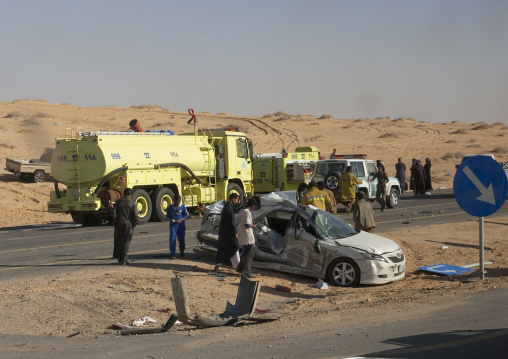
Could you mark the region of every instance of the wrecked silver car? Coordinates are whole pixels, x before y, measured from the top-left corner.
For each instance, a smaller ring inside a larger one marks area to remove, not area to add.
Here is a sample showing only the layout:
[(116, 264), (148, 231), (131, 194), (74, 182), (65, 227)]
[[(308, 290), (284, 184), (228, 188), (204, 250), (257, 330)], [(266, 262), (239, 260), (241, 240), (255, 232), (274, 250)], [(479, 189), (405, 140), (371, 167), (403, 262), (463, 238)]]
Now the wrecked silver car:
[[(335, 285), (347, 287), (362, 284), (382, 284), (401, 279), (405, 276), (406, 259), (399, 246), (391, 240), (378, 235), (357, 231), (338, 217), (312, 206), (297, 205), (295, 201), (285, 199), (274, 193), (261, 197), (261, 206), (252, 212), (252, 218), (258, 228), (254, 229), (256, 240), (254, 261), (252, 267), (268, 269), (297, 274), (328, 280)], [(220, 216), (224, 203), (222, 201), (208, 207), (203, 218), (201, 229), (197, 234), (199, 242), (207, 246), (217, 247)]]

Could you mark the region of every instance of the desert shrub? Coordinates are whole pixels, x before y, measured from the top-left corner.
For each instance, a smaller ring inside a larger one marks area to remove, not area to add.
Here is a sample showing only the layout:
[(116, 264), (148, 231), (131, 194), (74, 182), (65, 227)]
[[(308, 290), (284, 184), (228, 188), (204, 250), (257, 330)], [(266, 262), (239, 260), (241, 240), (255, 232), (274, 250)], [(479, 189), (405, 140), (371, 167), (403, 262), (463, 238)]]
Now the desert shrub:
[(460, 122), (455, 120), (450, 122), (452, 123), (450, 124), (456, 124)]
[(491, 127), (487, 124), (485, 123), (481, 123), (477, 125), (478, 126), (473, 127), (473, 130), (481, 130), (490, 128)]
[(22, 121), (22, 125), (27, 126), (40, 126), (40, 121), (34, 116), (31, 117)]
[(7, 118), (16, 118), (24, 116), (22, 115), (24, 114), (20, 111), (13, 111), (9, 113), (4, 117)]
[(5, 142), (0, 142), (0, 147), (12, 149), (15, 147), (14, 145), (8, 142), (7, 142), (3, 141)]
[(455, 153), (447, 153), (443, 156), (442, 157), (443, 160), (452, 159), (460, 159), (465, 155), (461, 152), (457, 152)]
[(51, 117), (48, 113), (40, 112), (36, 114), (35, 117), (40, 118), (51, 118)]
[(320, 119), (333, 119), (333, 116), (329, 115), (322, 115), (322, 116), (318, 118)]
[(450, 134), (466, 134), (468, 133), (467, 130), (466, 130), (462, 128), (460, 128)]
[(168, 112), (170, 111), (166, 109), (159, 106), (153, 105), (141, 105), (139, 106), (132, 106), (129, 108), (134, 109), (141, 109), (156, 110), (160, 110)]
[(279, 112), (274, 113), (274, 116), (278, 117), (285, 116), (290, 116), (286, 113), (281, 111), (277, 111)]
[(398, 138), (399, 136), (400, 135), (393, 133), (386, 133), (384, 134), (379, 136), (378, 138), (391, 138), (389, 137)]
[(508, 152), (508, 151), (505, 147), (499, 146), (495, 147), (492, 151), (494, 153), (499, 154), (503, 154)]
[(261, 117), (263, 118), (270, 118), (275, 116), (272, 114), (266, 114)]

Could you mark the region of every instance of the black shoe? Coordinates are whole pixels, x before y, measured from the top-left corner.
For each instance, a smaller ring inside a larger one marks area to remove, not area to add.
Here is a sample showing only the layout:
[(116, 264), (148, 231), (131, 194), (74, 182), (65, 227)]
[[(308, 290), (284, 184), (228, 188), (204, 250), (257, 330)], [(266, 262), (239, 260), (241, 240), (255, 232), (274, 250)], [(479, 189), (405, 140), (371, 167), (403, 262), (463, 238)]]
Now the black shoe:
[(125, 262), (121, 262), (118, 264), (125, 266), (130, 264), (130, 262), (128, 261), (123, 261)]
[(174, 260), (175, 258), (175, 256), (170, 256), (169, 258), (170, 260)]
[(180, 253), (180, 257), (185, 257), (185, 254), (182, 250)]

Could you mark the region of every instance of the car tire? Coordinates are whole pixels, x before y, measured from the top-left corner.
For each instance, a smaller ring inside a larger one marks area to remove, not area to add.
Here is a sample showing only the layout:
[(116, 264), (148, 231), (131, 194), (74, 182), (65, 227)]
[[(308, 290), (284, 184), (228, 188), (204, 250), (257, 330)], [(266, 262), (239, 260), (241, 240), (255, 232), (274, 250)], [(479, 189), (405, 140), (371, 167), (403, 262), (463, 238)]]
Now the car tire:
[(174, 192), (170, 189), (166, 187), (162, 187), (153, 191), (150, 196), (152, 203), (153, 208), (152, 209), (151, 220), (161, 222), (167, 220), (167, 208), (174, 203)]
[(325, 188), (330, 190), (333, 191), (337, 190), (339, 186), (340, 173), (335, 171), (330, 171), (324, 178), (324, 180)]
[(400, 195), (398, 190), (395, 188), (391, 188), (390, 192), (387, 198), (387, 204), (388, 208), (394, 208), (398, 207)]
[(332, 262), (328, 268), (328, 277), (331, 283), (338, 286), (345, 287), (350, 287), (357, 286), (360, 281), (361, 274), (360, 270), (358, 266), (352, 259), (348, 258), (337, 258)]
[(146, 191), (142, 189), (134, 189), (132, 195), (132, 200), (135, 204), (138, 215), (138, 224), (144, 224), (148, 222), (151, 216), (152, 212), (152, 203), (150, 197)]
[(31, 178), (34, 184), (35, 183), (41, 183), (45, 182), (46, 178), (44, 171), (38, 170), (36, 170), (33, 174)]
[(75, 224), (79, 224), (84, 225), (85, 223), (85, 215), (81, 213), (77, 213), (73, 212), (71, 214), (72, 219)]
[(229, 201), (229, 197), (232, 193), (236, 193), (240, 196), (237, 208), (241, 208), (244, 204), (245, 200), (243, 191), (240, 186), (234, 183), (229, 183), (227, 189), (227, 195), (225, 199), (225, 201)]

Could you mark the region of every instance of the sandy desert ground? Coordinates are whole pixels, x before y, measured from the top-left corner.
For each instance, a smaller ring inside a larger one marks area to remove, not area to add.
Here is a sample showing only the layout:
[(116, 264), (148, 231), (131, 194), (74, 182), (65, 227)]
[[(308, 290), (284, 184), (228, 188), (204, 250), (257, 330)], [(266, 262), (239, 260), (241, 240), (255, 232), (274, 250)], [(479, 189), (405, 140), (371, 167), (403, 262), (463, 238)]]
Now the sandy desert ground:
[[(339, 316), (345, 322), (363, 320), (369, 312), (382, 310), (388, 313), (415, 313), (431, 309), (431, 303), (449, 301), (493, 288), (508, 286), (508, 243), (505, 236), (508, 218), (498, 217), (486, 223), (486, 259), (495, 259), (495, 264), (489, 267), (486, 281), (470, 280), (478, 277), (477, 273), (450, 278), (414, 272), (418, 267), (441, 262), (458, 265), (478, 262), (478, 224), (473, 221), (428, 227), (415, 227), (382, 234), (400, 244), (408, 260), (407, 279), (383, 286), (317, 289), (312, 279), (266, 271), (258, 271), (263, 288), (257, 307), (283, 315), (278, 322), (235, 329), (255, 335), (257, 330), (276, 330), (282, 334), (322, 322), (333, 322)], [(79, 332), (84, 336), (97, 336), (114, 332), (108, 328), (112, 322), (130, 322), (138, 317), (148, 315), (163, 323), (169, 314), (153, 311), (162, 308), (175, 311), (170, 294), (170, 279), (176, 272), (188, 276), (192, 311), (211, 315), (223, 311), (227, 300), (234, 301), (239, 278), (232, 271), (223, 283), (210, 276), (211, 261), (192, 257), (169, 262), (163, 259), (155, 260), (142, 266), (121, 267), (106, 265), (97, 269), (48, 278), (43, 276), (29, 281), (0, 282), (0, 308), (5, 320), (0, 321), (0, 333), (66, 336)], [(279, 152), (283, 147), (290, 152), (298, 146), (314, 145), (326, 156), (336, 147), (339, 153), (366, 153), (370, 159), (382, 159), (392, 177), (395, 173), (394, 165), (398, 157), (402, 157), (407, 166), (412, 158), (430, 158), (433, 164), (432, 173), (434, 188), (451, 188), (456, 165), (465, 153), (494, 153), (499, 162), (508, 160), (507, 127), (502, 124), (426, 123), (407, 118), (335, 119), (325, 114), (311, 115), (292, 115), (281, 112), (260, 117), (239, 117), (226, 113), (212, 114), (196, 109), (200, 127), (211, 128), (229, 125), (241, 126), (254, 143), (255, 152)], [(127, 108), (107, 107), (91, 108), (62, 104), (58, 105), (39, 100), (21, 100), (10, 102), (0, 102), (0, 161), (4, 164), (6, 158), (38, 158), (46, 147), (53, 147), (56, 137), (63, 137), (73, 129), (81, 128), (85, 131), (101, 130), (127, 130), (130, 119), (137, 118), (145, 129), (171, 129), (178, 133), (191, 131), (192, 127), (186, 124), (190, 116), (186, 113), (170, 111), (156, 106), (144, 105)], [(70, 215), (49, 214), (45, 209), (53, 183), (35, 184), (18, 181), (14, 175), (4, 171), (0, 176), (0, 227), (5, 227), (70, 221)], [(272, 289), (277, 283), (292, 287), (292, 293), (278, 292)], [(198, 336), (190, 327), (177, 332)]]

